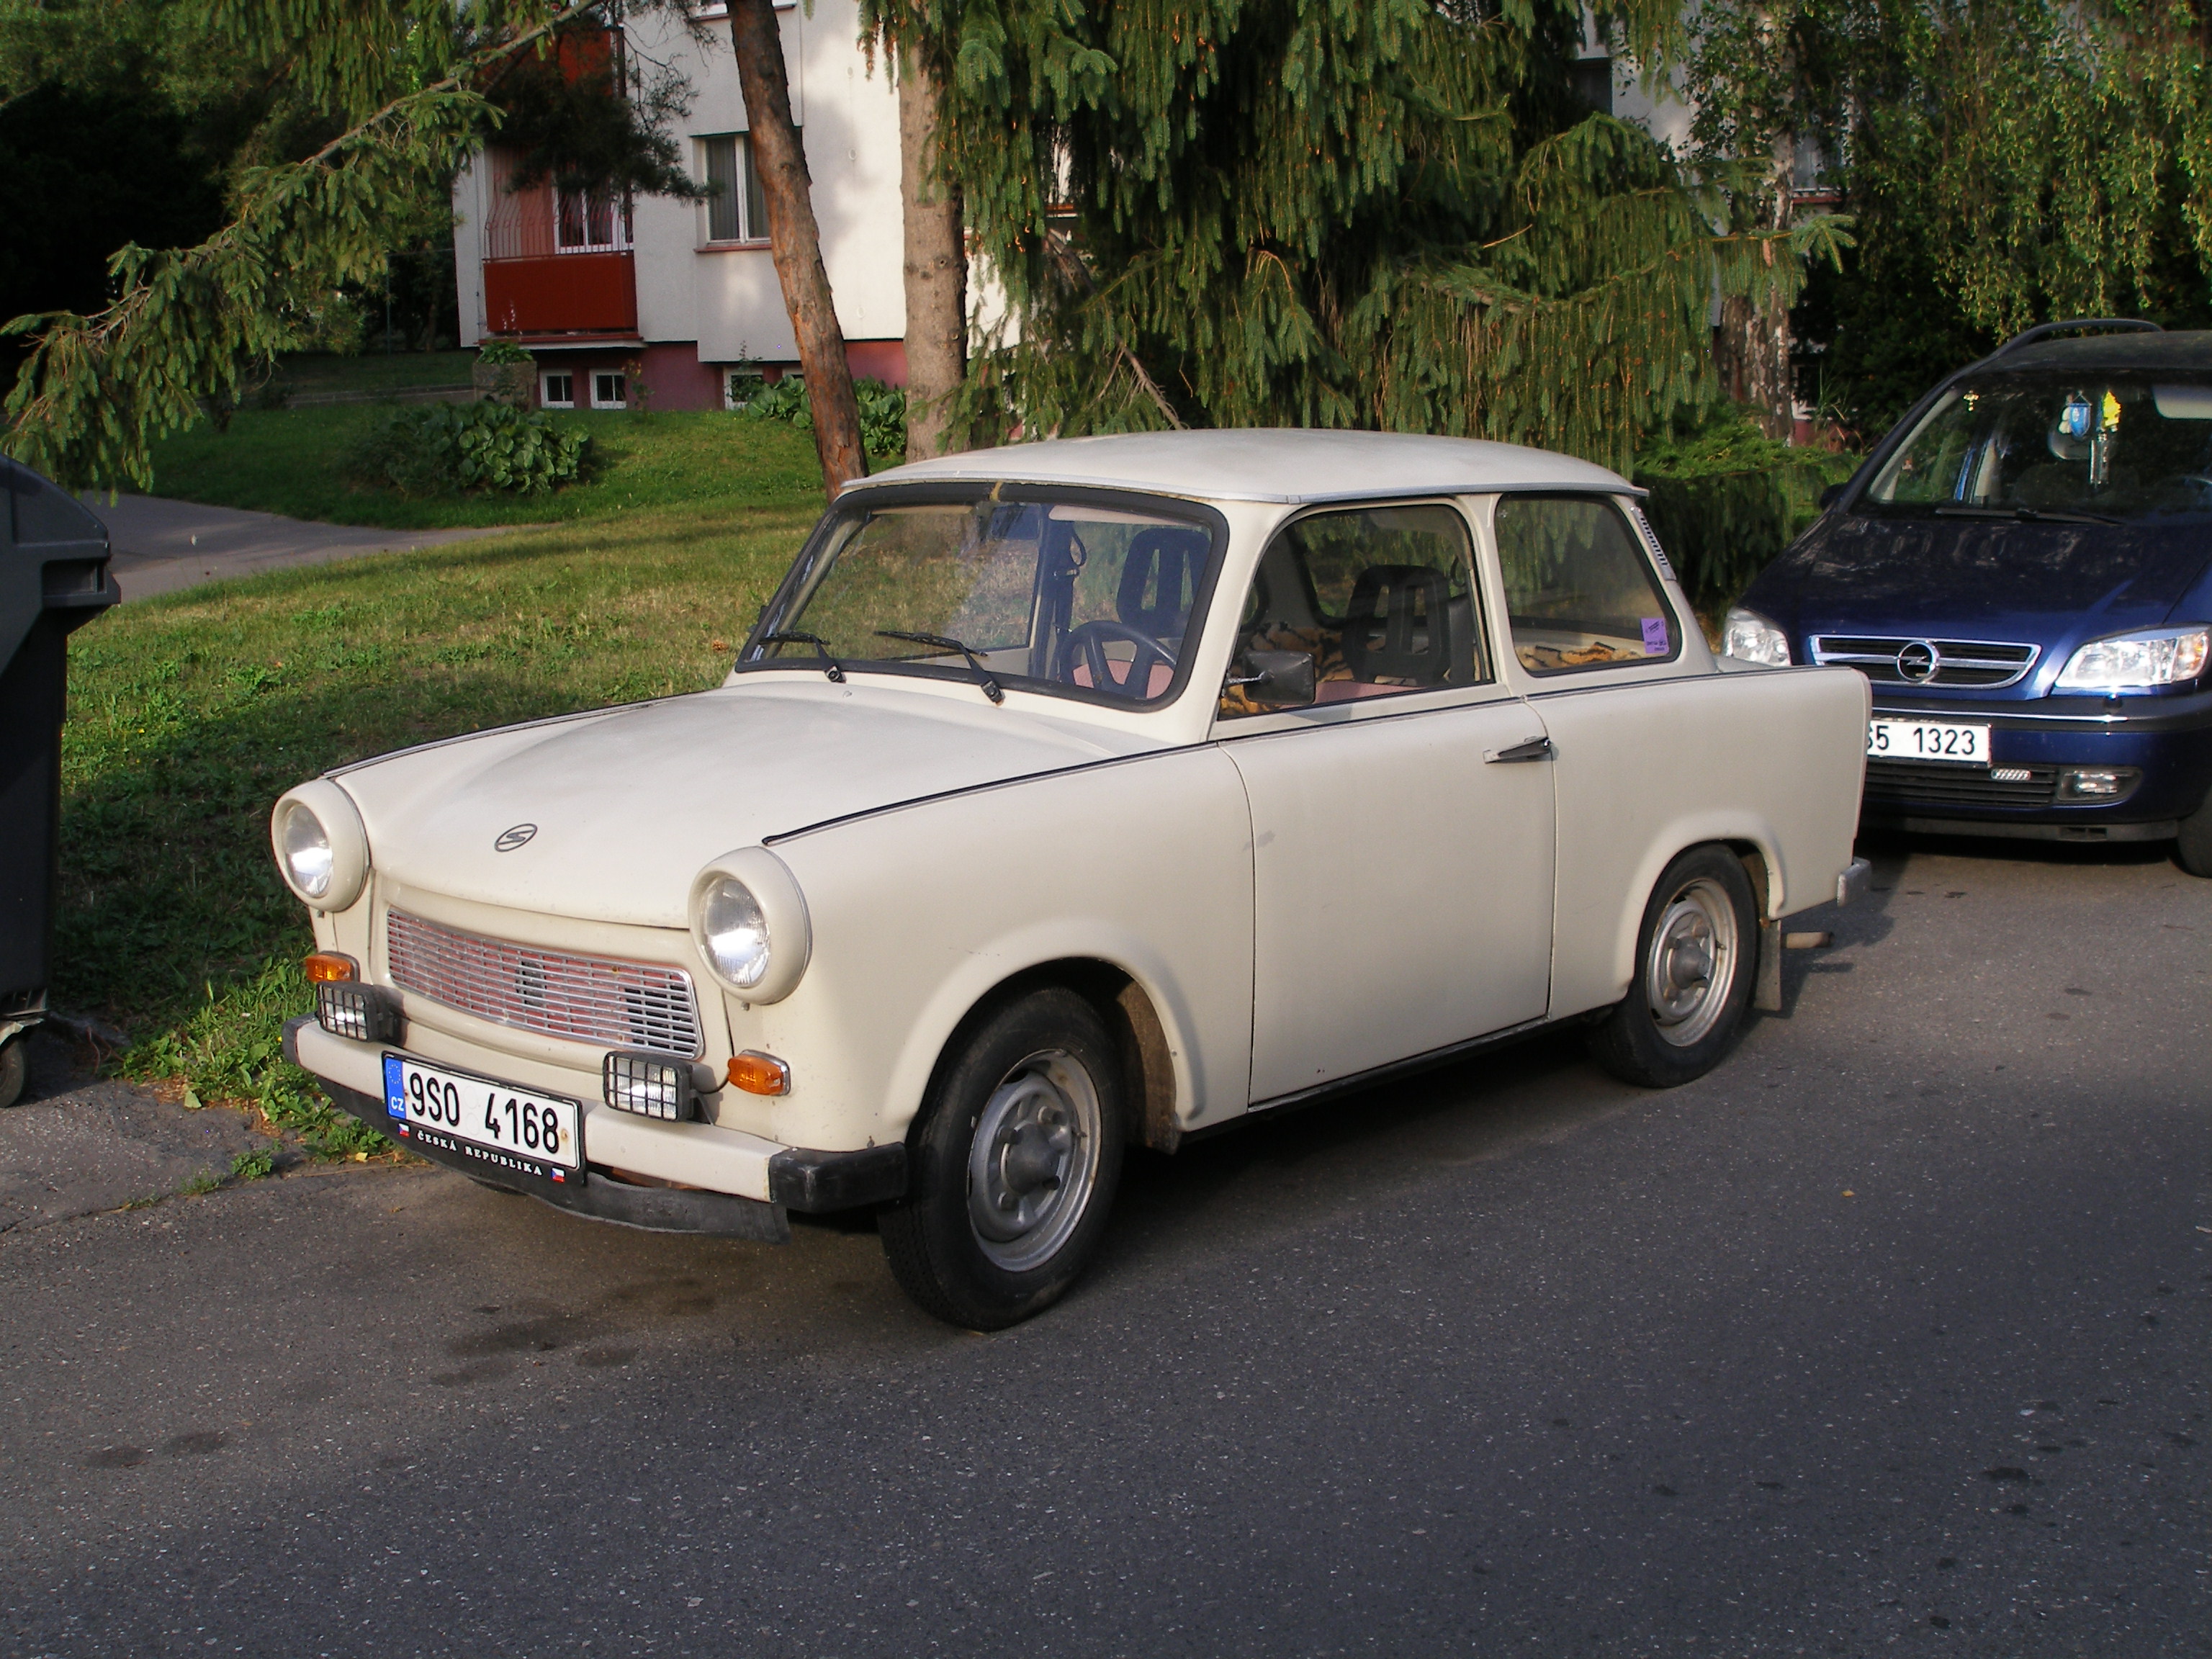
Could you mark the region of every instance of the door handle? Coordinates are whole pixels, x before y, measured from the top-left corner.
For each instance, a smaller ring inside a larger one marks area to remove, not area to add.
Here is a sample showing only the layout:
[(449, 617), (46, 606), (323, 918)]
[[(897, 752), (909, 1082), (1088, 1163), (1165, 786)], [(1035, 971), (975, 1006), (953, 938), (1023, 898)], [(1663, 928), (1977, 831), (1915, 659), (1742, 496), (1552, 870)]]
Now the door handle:
[(1547, 760), (1553, 757), (1552, 742), (1548, 737), (1539, 735), (1508, 747), (1486, 752), (1485, 763), (1508, 763)]

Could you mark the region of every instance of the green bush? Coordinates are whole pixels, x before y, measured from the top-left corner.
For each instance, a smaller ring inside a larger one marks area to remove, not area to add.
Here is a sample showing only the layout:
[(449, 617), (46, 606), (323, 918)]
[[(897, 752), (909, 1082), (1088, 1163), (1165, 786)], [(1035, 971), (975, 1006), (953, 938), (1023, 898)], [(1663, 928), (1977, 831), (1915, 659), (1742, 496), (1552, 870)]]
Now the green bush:
[(477, 362), (487, 366), (499, 366), (530, 363), (533, 362), (532, 354), (511, 340), (492, 337), (483, 341), (478, 350)]
[(590, 436), (557, 424), (541, 411), (526, 411), (501, 402), (487, 400), (462, 404), (436, 404), (398, 410), (369, 431), (349, 456), (348, 473), (356, 482), (414, 496), (477, 489), (542, 494), (586, 477), (591, 461)]
[[(906, 441), (906, 397), (904, 392), (869, 378), (854, 383), (864, 446), (872, 457), (902, 454)], [(732, 386), (732, 395), (745, 412), (757, 418), (783, 420), (806, 432), (814, 429), (805, 383), (796, 374), (787, 374), (771, 386), (750, 378)]]
[(1847, 480), (1861, 459), (1856, 454), (1787, 445), (1765, 436), (1741, 407), (1725, 404), (1695, 428), (1667, 435), (1638, 451), (1632, 471), (1634, 481), (1650, 491), (1644, 509), (1692, 602), (1710, 612), (1723, 610), (1819, 515), (1819, 495), (1830, 484)]

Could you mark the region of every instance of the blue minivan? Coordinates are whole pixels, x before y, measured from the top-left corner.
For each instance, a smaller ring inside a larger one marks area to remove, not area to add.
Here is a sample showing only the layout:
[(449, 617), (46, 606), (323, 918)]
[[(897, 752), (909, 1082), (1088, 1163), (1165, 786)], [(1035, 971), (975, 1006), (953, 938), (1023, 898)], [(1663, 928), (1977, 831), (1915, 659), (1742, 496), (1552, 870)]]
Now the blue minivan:
[(1724, 653), (1750, 662), (1848, 664), (1874, 683), (1862, 824), (1923, 832), (2092, 842), (2175, 840), (2178, 861), (2193, 875), (2212, 874), (2212, 331), (2169, 333), (2146, 323), (2098, 319), (2033, 329), (1939, 385), (1823, 502), (1824, 515), (1749, 587), (1724, 621)]

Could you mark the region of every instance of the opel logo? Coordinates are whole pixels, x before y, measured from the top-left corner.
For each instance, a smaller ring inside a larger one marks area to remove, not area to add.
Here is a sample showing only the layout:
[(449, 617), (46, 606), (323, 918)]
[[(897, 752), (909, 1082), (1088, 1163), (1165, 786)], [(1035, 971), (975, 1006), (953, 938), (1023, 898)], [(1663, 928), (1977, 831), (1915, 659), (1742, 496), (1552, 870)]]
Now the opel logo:
[(523, 823), (512, 827), (500, 834), (495, 841), (495, 852), (505, 853), (518, 849), (530, 842), (537, 832), (537, 826), (532, 823)]
[(1896, 661), (1900, 678), (1911, 684), (1923, 684), (1931, 679), (1939, 670), (1942, 661), (1941, 654), (1933, 644), (1925, 641), (1916, 641), (1906, 643), (1899, 652)]

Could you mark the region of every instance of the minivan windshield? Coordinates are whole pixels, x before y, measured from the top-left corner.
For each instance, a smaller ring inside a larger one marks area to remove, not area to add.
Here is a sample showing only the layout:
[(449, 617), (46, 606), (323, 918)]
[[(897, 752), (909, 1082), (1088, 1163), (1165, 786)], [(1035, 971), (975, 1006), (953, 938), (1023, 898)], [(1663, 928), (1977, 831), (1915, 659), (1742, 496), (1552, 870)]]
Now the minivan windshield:
[(1010, 687), (1122, 704), (1158, 703), (1181, 684), (1186, 637), (1195, 642), (1194, 609), (1207, 589), (1220, 538), (1194, 507), (1141, 497), (1093, 498), (1030, 489), (1024, 498), (849, 503), (811, 544), (769, 605), (737, 665), (739, 669), (817, 667), (834, 676), (855, 671), (968, 678), (995, 701)]
[(1864, 499), (1870, 505), (1918, 514), (2121, 522), (2212, 514), (2212, 378), (2183, 374), (2044, 370), (1989, 374), (1950, 389), (1878, 474)]

